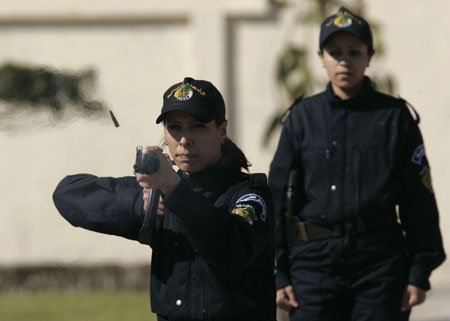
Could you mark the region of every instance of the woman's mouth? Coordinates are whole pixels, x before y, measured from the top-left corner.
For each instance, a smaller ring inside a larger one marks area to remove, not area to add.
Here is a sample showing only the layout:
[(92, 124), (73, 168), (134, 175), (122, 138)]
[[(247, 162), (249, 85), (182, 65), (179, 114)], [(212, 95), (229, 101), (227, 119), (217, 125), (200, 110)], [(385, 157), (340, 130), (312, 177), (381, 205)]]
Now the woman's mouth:
[(337, 74), (338, 76), (347, 77), (352, 75), (352, 73), (348, 71), (344, 72), (340, 72)]
[(181, 160), (190, 160), (196, 157), (194, 156), (196, 155), (189, 153), (180, 153), (175, 156)]

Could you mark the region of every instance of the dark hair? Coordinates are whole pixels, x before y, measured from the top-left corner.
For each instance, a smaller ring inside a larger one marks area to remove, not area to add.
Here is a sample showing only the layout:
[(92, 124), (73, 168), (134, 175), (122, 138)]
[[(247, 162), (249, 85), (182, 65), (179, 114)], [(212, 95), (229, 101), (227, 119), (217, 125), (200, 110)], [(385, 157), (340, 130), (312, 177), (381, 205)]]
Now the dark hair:
[(222, 154), (231, 154), (234, 160), (239, 166), (239, 167), (244, 169), (249, 172), (249, 166), (250, 168), (251, 164), (247, 159), (245, 155), (242, 151), (231, 139), (227, 138), (226, 138), (221, 146)]
[[(224, 141), (221, 147), (222, 154), (231, 154), (231, 155), (236, 163), (239, 167), (245, 169), (248, 173), (249, 169), (249, 168), (252, 164), (249, 162), (247, 158), (243, 152), (231, 139), (227, 137)], [(219, 126), (226, 120), (220, 117), (216, 117), (215, 120), (216, 126)]]

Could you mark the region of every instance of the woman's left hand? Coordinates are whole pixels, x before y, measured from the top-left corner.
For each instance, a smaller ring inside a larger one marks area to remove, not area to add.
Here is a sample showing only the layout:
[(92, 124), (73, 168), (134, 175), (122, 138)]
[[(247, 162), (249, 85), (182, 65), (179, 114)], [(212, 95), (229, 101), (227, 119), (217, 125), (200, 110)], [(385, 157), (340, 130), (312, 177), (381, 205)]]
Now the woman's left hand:
[[(162, 218), (164, 216), (168, 213), (168, 209), (166, 207), (163, 202), (163, 198), (160, 196), (158, 205), (156, 213), (158, 218)], [(144, 188), (143, 191), (143, 200), (144, 202), (142, 210), (142, 215), (145, 215), (150, 198), (150, 189)]]
[(426, 298), (426, 292), (422, 289), (416, 286), (408, 284), (406, 288), (403, 297), (401, 311), (406, 311), (410, 310), (413, 306), (420, 304), (424, 302)]
[(175, 188), (180, 180), (179, 175), (172, 169), (173, 162), (167, 154), (163, 154), (161, 149), (157, 146), (147, 146), (145, 149), (149, 151), (153, 151), (157, 156), (159, 160), (159, 169), (154, 173), (150, 175), (143, 174), (139, 173), (135, 173), (137, 181), (140, 185), (142, 187), (146, 189), (155, 188), (160, 190), (166, 195), (172, 193)]

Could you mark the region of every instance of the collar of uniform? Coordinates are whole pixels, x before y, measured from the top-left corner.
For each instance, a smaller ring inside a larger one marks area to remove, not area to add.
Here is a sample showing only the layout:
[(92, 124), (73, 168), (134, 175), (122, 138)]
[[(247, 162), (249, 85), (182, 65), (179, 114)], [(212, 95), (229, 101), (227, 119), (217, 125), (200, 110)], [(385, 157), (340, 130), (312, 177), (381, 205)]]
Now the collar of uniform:
[(198, 185), (207, 191), (213, 194), (217, 194), (220, 193), (233, 182), (237, 180), (243, 174), (231, 155), (225, 154), (215, 163), (211, 166), (204, 170), (200, 172), (189, 175), (188, 177), (194, 181)]
[(361, 90), (358, 94), (351, 98), (344, 100), (339, 97), (340, 96), (335, 95), (333, 91), (331, 86), (331, 82), (328, 83), (327, 88), (325, 92), (329, 101), (333, 107), (350, 107), (348, 108), (356, 107), (362, 107), (365, 102), (369, 100), (374, 92), (373, 86), (371, 81), (369, 77), (365, 76), (363, 80), (363, 86)]

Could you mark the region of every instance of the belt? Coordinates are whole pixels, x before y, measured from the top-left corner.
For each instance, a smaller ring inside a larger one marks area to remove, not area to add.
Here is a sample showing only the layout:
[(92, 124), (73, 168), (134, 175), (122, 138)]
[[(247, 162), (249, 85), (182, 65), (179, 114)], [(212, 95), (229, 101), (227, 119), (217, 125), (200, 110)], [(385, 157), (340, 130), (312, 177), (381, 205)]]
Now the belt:
[(363, 232), (374, 229), (383, 225), (395, 222), (396, 220), (395, 216), (391, 213), (388, 215), (373, 216), (367, 217), (359, 217), (343, 221), (337, 224), (331, 225), (324, 225), (316, 224), (305, 221), (301, 221), (296, 218), (287, 217), (287, 238), (290, 243), (295, 244), (301, 242), (305, 242), (336, 237), (342, 237), (348, 234), (362, 233)]

